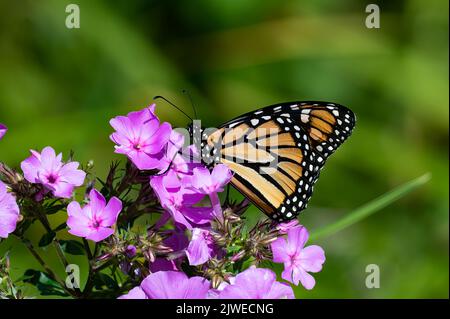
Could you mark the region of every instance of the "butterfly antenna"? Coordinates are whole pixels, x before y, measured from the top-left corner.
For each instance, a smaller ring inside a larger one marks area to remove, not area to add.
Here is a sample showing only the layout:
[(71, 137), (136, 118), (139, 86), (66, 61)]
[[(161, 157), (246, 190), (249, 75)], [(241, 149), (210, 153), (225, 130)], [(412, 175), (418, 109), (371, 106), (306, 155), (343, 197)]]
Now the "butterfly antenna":
[(152, 99), (154, 100), (161, 99), (165, 101), (174, 107), (182, 113), (188, 118), (192, 121), (194, 120), (185, 112), (180, 108), (170, 101), (164, 97), (162, 96), (156, 96)]
[(195, 119), (198, 119), (196, 108), (195, 108), (191, 94), (185, 89), (183, 89), (182, 92), (183, 93), (187, 95), (189, 99), (194, 113)]

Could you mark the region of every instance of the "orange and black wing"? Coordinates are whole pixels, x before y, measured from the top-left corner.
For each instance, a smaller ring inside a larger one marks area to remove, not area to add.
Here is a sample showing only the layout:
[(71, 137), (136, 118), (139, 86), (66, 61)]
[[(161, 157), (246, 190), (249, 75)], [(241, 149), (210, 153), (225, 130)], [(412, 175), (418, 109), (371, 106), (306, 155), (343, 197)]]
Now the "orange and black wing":
[(274, 220), (285, 221), (296, 217), (302, 210), (306, 208), (313, 191), (313, 187), (326, 160), (350, 134), (355, 124), (355, 116), (350, 110), (340, 105), (321, 102), (292, 102), (267, 107), (241, 116), (225, 124), (220, 128), (207, 136), (202, 149), (202, 157), (208, 162), (220, 162), (226, 164), (234, 173), (232, 184), (245, 196)]

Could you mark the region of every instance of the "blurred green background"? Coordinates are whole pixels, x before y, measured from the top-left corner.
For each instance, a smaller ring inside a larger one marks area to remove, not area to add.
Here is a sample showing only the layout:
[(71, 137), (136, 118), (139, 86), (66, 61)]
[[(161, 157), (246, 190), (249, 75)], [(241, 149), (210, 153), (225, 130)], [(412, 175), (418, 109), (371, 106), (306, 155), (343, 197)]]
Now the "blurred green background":
[[(94, 160), (97, 176), (104, 176), (112, 159), (124, 159), (113, 154), (113, 146), (108, 137), (112, 130), (108, 123), (109, 119), (150, 104), (154, 95), (164, 95), (189, 112), (191, 105), (181, 89), (188, 89), (193, 97), (200, 117), (207, 126), (215, 126), (242, 113), (277, 102), (300, 100), (326, 100), (348, 105), (357, 115), (358, 121), (353, 136), (329, 161), (318, 182), (309, 208), (299, 218), (310, 230), (331, 223), (348, 212), (396, 186), (427, 172), (433, 173), (429, 183), (373, 216), (339, 233), (316, 242), (325, 248), (327, 259), (323, 271), (315, 276), (317, 284), (314, 290), (296, 289), (297, 298), (449, 298), (449, 240), (448, 117), (448, 2), (440, 0), (376, 1), (381, 9), (381, 29), (365, 28), (365, 8), (371, 1), (192, 0), (168, 1), (93, 1), (91, 0), (0, 1), (0, 122), (7, 124), (10, 130), (0, 144), (0, 160), (17, 168), (31, 148), (39, 150), (49, 144), (67, 157), (71, 149), (79, 162)], [(35, 265), (21, 244), (11, 239), (3, 243), (0, 252), (11, 249), (14, 276)], [(160, 103), (157, 111), (161, 118), (177, 126), (188, 125), (187, 119), (166, 104)], [(65, 8), (68, 3), (80, 4), (81, 29), (67, 29)], [(367, 290), (365, 267), (369, 264), (378, 264), (381, 272), (381, 288)], [(30, 230), (30, 235), (36, 242), (42, 230), (37, 225)], [(44, 256), (54, 262), (54, 251), (49, 247)], [(83, 263), (82, 258), (70, 257), (72, 261)]]

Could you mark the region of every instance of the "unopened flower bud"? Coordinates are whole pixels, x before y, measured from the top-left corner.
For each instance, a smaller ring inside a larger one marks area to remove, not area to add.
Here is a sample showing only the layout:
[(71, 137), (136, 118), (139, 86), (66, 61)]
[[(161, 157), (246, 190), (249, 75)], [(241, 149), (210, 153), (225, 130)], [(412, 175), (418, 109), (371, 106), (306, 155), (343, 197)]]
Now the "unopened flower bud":
[(131, 258), (135, 256), (136, 254), (137, 249), (136, 248), (134, 245), (128, 245), (125, 251), (125, 255), (129, 258)]

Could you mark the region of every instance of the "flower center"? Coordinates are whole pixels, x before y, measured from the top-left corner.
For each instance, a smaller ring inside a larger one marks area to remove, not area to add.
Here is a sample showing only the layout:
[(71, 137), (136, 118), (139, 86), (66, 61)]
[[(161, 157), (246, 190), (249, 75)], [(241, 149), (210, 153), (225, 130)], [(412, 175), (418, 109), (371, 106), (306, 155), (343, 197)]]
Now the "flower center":
[(101, 220), (96, 219), (98, 218), (93, 218), (91, 222), (91, 226), (94, 228), (96, 228), (96, 229), (100, 227), (101, 221)]
[(141, 145), (138, 143), (136, 144), (134, 144), (133, 147), (135, 150), (140, 150), (141, 149)]
[(48, 183), (52, 184), (56, 182), (57, 180), (57, 176), (56, 176), (52, 174), (48, 175), (50, 176), (47, 176)]
[(293, 265), (297, 265), (300, 259), (298, 255), (296, 254), (294, 254), (290, 256), (292, 266)]

